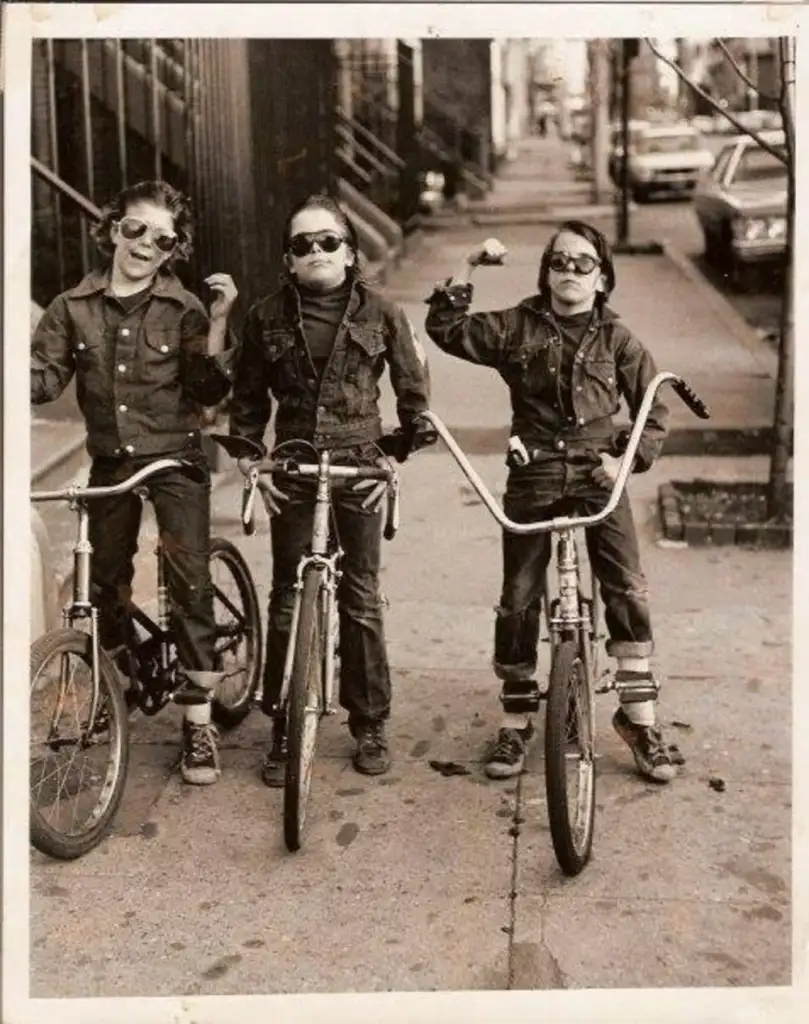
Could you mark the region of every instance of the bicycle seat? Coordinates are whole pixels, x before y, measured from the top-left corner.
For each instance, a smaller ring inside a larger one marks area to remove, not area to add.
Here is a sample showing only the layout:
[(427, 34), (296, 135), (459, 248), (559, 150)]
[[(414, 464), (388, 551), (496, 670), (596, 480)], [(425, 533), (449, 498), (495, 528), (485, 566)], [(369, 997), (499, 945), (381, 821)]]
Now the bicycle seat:
[(217, 433), (212, 433), (208, 436), (221, 446), (232, 459), (248, 458), (256, 460), (264, 458), (265, 453), (263, 447), (247, 438)]

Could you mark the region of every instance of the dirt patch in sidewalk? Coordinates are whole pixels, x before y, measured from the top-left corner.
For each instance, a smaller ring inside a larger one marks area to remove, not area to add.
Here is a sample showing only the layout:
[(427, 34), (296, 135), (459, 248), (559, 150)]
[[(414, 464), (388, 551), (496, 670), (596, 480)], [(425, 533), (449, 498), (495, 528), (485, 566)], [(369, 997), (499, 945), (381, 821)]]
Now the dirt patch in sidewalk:
[(793, 485), (789, 484), (789, 513), (784, 522), (775, 522), (767, 516), (767, 484), (755, 482), (719, 482), (697, 479), (692, 481), (675, 481), (661, 485), (658, 492), (660, 517), (664, 536), (669, 540), (683, 542), (694, 546), (717, 545), (736, 545), (769, 549), (789, 548), (792, 544), (793, 522)]

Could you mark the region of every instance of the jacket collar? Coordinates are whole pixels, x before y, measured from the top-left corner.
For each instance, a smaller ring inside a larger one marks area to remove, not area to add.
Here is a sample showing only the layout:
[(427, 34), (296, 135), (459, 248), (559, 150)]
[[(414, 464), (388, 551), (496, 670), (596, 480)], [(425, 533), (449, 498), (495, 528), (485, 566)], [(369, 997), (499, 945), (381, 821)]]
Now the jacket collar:
[[(533, 313), (548, 321), (553, 318), (553, 313), (548, 302), (539, 294), (535, 294), (522, 300), (519, 304), (519, 307), (527, 309)], [(597, 327), (606, 322), (611, 322), (619, 319), (618, 314), (608, 304), (604, 304), (601, 311), (601, 315), (595, 314), (592, 326)]]
[[(367, 306), (367, 287), (364, 282), (355, 278), (353, 281), (346, 309), (346, 316), (354, 320), (360, 320), (365, 319), (365, 310)], [(299, 319), (301, 314), (300, 296), (294, 280), (288, 273), (284, 272), (281, 276), (285, 308), (295, 320)]]
[[(111, 296), (110, 285), (110, 268), (93, 270), (84, 277), (74, 288), (69, 290), (67, 294), (72, 298), (86, 298), (99, 293)], [(151, 292), (153, 296), (172, 300), (185, 305), (185, 289), (177, 277), (171, 272), (163, 271), (158, 273), (152, 287)]]

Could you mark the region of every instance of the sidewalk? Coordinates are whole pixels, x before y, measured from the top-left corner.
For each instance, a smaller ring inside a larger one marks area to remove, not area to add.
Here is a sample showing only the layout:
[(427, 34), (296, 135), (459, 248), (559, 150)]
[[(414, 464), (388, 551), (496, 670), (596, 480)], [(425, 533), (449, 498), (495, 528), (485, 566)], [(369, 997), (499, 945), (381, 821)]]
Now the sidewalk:
[[(176, 775), (177, 711), (137, 724), (130, 782), (114, 836), (78, 863), (52, 863), (32, 853), (31, 996), (128, 996), (517, 989), (790, 985), (791, 973), (790, 553), (660, 546), (655, 507), (658, 484), (674, 478), (764, 479), (767, 462), (761, 458), (663, 457), (649, 473), (632, 478), (632, 496), (656, 622), (662, 720), (689, 760), (682, 777), (665, 789), (646, 785), (633, 775), (627, 751), (609, 727), (613, 697), (598, 700), (600, 766), (594, 859), (581, 877), (565, 881), (556, 868), (546, 823), (541, 731), (524, 776), (508, 784), (487, 782), (480, 767), (498, 719), (497, 686), (490, 669), (493, 611), (499, 588), (499, 532), (445, 450), (423, 453), (403, 466), (402, 531), (384, 550), (383, 588), (391, 603), (386, 623), (395, 692), (391, 732), (394, 766), (390, 775), (371, 780), (353, 773), (344, 713), (324, 722), (318, 749), (304, 850), (293, 857), (282, 846), (280, 793), (265, 790), (257, 775), (267, 725), (258, 713), (222, 742), (223, 778), (209, 791), (184, 787)], [(662, 257), (619, 257), (616, 306), (664, 367), (682, 372), (713, 407), (717, 426), (768, 424), (772, 387), (766, 352), (747, 347), (700, 301), (682, 272)], [(499, 494), (506, 476), (502, 454), (508, 419), (506, 388), (495, 374), (444, 357), (427, 341), (434, 382), (434, 407), (469, 450), (483, 479)], [(402, 302), (420, 331), (426, 309), (421, 300), (481, 233), (462, 231), (430, 236), (390, 277), (387, 291)], [(512, 226), (500, 233), (510, 252), (508, 267), (478, 273), (477, 308), (502, 307), (531, 291), (545, 232)], [(271, 569), (265, 523), (251, 539), (242, 536), (237, 521), (240, 481), (227, 472), (214, 490), (214, 531), (237, 542), (251, 564), (264, 604)], [(458, 761), (470, 774), (446, 778), (429, 768), (429, 759)], [(490, 1020), (491, 1014), (466, 1001), (461, 1020)], [(674, 424), (692, 426), (690, 414), (672, 397)], [(633, 994), (631, 1019), (641, 1019), (643, 998)], [(386, 421), (394, 423), (392, 399), (385, 385)], [(139, 571), (135, 586), (148, 595), (149, 578)], [(708, 785), (711, 777), (724, 780), (722, 793)]]

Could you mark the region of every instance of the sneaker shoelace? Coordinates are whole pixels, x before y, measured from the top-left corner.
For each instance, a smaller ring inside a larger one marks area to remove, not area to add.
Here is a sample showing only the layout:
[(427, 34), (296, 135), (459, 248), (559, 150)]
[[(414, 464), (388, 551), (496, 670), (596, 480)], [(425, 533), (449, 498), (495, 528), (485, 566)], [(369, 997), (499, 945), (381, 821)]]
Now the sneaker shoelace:
[(215, 741), (218, 734), (215, 726), (211, 724), (205, 725), (193, 725), (190, 731), (189, 744), (189, 753), (192, 761), (205, 761), (215, 759), (216, 755)]
[(498, 761), (513, 764), (524, 754), (525, 748), (523, 741), (516, 731), (503, 729), (500, 732), (493, 751), (492, 759)]

